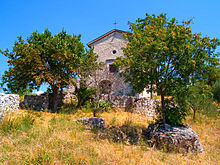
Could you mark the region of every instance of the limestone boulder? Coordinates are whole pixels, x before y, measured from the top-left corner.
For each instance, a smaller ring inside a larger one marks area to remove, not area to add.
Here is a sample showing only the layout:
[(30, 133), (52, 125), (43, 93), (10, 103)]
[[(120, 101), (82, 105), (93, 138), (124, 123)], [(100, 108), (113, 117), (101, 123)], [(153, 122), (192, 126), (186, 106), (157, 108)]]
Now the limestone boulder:
[(164, 149), (169, 152), (174, 152), (185, 153), (192, 152), (197, 153), (201, 153), (203, 152), (203, 148), (196, 133), (187, 125), (178, 127), (177, 126), (173, 126), (166, 124), (150, 124), (147, 129), (147, 130), (144, 131), (144, 136), (148, 141), (148, 143), (152, 146), (156, 146), (156, 148), (160, 149)]

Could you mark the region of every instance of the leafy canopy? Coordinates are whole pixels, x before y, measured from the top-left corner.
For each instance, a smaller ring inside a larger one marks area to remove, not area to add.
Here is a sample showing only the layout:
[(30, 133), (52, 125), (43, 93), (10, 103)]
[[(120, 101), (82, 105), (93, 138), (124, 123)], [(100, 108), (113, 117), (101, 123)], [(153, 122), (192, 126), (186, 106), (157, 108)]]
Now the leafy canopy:
[(52, 36), (51, 32), (46, 29), (42, 34), (37, 32), (33, 32), (26, 40), (23, 40), (22, 37), (18, 37), (18, 41), (15, 42), (11, 53), (8, 49), (2, 52), (9, 60), (8, 61), (10, 67), (9, 71), (6, 71), (3, 77), (3, 82), (7, 84), (9, 89), (16, 93), (21, 88), (25, 90), (28, 87), (32, 88), (37, 87), (43, 83), (48, 83), (52, 87), (63, 87), (69, 84), (72, 79), (77, 77), (83, 64), (88, 58), (85, 52), (84, 47), (80, 40), (80, 36), (71, 35), (67, 34), (65, 30), (63, 30), (59, 33)]
[(72, 80), (77, 78), (81, 74), (86, 75), (86, 72), (94, 66), (96, 61), (97, 57), (92, 51), (93, 50), (87, 51), (85, 50), (83, 45), (80, 40), (80, 36), (71, 35), (67, 34), (65, 30), (63, 30), (53, 36), (49, 30), (45, 29), (43, 33), (34, 32), (25, 40), (22, 39), (22, 37), (18, 37), (18, 41), (15, 42), (11, 53), (9, 50), (1, 51), (9, 60), (8, 61), (10, 67), (8, 71), (6, 71), (2, 79), (3, 81), (2, 85), (6, 84), (8, 88), (7, 90), (12, 93), (22, 93), (28, 90), (39, 88), (41, 84), (45, 83), (50, 85), (49, 86), (52, 93), (52, 109), (57, 109), (55, 104), (59, 90), (65, 87), (70, 84)]
[[(121, 57), (115, 62), (122, 67), (124, 71), (123, 75), (127, 81), (131, 83), (131, 85), (136, 92), (141, 93), (146, 87), (149, 91), (153, 90), (161, 95), (161, 115), (164, 123), (169, 123), (170, 121), (166, 111), (166, 109), (174, 109), (172, 108), (165, 108), (170, 105), (165, 102), (165, 96), (170, 96), (175, 98), (174, 102), (183, 102), (183, 98), (186, 94), (188, 86), (197, 80), (202, 80), (205, 72), (214, 68), (220, 63), (217, 56), (214, 52), (219, 42), (216, 38), (202, 37), (201, 33), (192, 33), (190, 25), (191, 20), (180, 23), (174, 18), (170, 19), (167, 18), (166, 14), (162, 14), (158, 16), (146, 14), (146, 18), (139, 19), (134, 23), (129, 22), (131, 33), (127, 33), (125, 36), (128, 40), (127, 47), (123, 49), (124, 53), (124, 57)], [(186, 111), (182, 109), (179, 113), (181, 116), (175, 124), (179, 123), (180, 124), (185, 115), (181, 115)], [(154, 84), (153, 88), (148, 88), (150, 84)], [(176, 105), (172, 103), (172, 107)], [(179, 105), (177, 108), (181, 109)]]

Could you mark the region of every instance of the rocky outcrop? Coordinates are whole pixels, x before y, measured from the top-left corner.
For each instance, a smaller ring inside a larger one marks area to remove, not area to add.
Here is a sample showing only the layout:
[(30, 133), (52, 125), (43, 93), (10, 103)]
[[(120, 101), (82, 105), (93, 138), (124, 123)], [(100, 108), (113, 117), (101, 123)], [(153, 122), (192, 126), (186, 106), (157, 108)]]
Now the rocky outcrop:
[(203, 149), (197, 135), (188, 125), (179, 127), (173, 126), (167, 124), (163, 124), (157, 125), (159, 124), (150, 124), (147, 129), (144, 133), (145, 138), (146, 138), (151, 146), (155, 146), (159, 149), (164, 149), (169, 152), (173, 152), (171, 151), (182, 153), (194, 152), (195, 153), (202, 153)]
[(80, 122), (85, 125), (91, 128), (96, 128), (103, 129), (105, 126), (105, 119), (101, 118), (93, 117), (90, 117), (86, 118), (79, 119), (76, 121)]
[(0, 93), (0, 121), (7, 113), (17, 111), (19, 108), (19, 95), (13, 94), (6, 94)]

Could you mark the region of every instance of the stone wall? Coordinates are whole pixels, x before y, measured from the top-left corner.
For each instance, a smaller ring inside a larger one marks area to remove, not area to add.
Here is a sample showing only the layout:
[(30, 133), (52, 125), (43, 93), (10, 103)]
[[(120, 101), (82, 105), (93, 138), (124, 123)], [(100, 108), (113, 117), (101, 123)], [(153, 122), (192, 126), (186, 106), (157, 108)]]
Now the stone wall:
[[(20, 103), (20, 107), (23, 109), (42, 110), (43, 111), (47, 109), (48, 111), (49, 107), (49, 99), (48, 95), (25, 95), (24, 97), (24, 101)], [(66, 103), (70, 101), (71, 100), (76, 100), (75, 97), (71, 91), (67, 91), (69, 92), (64, 92), (62, 97), (59, 95), (57, 100), (58, 104), (62, 105), (62, 102)]]
[(43, 110), (48, 109), (49, 105), (49, 101), (48, 96), (42, 95), (25, 95), (24, 97), (24, 101), (20, 103), (20, 107), (23, 109), (41, 110)]
[[(104, 101), (108, 101), (112, 103), (114, 108), (120, 108), (124, 109), (129, 112), (139, 113), (139, 114), (147, 116), (152, 117), (155, 115), (155, 111), (158, 104), (159, 106), (160, 101), (158, 100), (147, 98), (140, 98), (132, 96), (122, 96), (108, 95), (104, 95), (104, 93), (101, 97), (101, 101), (106, 100)], [(24, 98), (24, 100), (20, 105), (21, 108), (25, 109), (42, 110), (49, 109), (49, 101), (48, 96), (39, 95), (41, 96), (26, 95)], [(59, 99), (58, 102), (61, 102), (61, 99)]]
[(139, 114), (147, 116), (152, 117), (155, 115), (156, 108), (160, 103), (160, 101), (158, 100), (147, 98), (141, 98), (130, 96), (124, 96), (106, 95), (102, 95), (101, 100), (105, 100), (110, 101), (113, 105), (114, 108), (123, 108), (127, 111), (130, 112), (139, 113)]
[(7, 113), (17, 111), (19, 108), (19, 95), (13, 94), (6, 94), (0, 93), (0, 121)]

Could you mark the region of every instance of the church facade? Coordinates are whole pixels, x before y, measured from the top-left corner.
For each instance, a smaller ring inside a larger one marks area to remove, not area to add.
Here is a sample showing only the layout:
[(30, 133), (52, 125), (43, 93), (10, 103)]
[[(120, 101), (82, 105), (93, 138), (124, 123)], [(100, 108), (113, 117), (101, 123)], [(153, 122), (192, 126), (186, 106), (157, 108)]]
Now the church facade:
[(101, 90), (101, 93), (105, 94), (122, 95), (131, 95), (139, 97), (148, 97), (151, 95), (145, 91), (144, 90), (141, 94), (133, 93), (132, 94), (132, 89), (129, 85), (129, 83), (125, 83), (122, 77), (119, 76), (120, 70), (113, 65), (113, 64), (116, 58), (120, 56), (123, 56), (123, 52), (122, 47), (126, 47), (127, 42), (128, 42), (123, 36), (124, 31), (118, 30), (119, 29), (115, 29), (108, 32), (92, 41), (87, 44), (90, 48), (94, 47), (94, 53), (98, 54), (98, 58), (97, 60), (98, 62), (102, 62), (104, 65), (102, 70), (101, 71), (97, 71), (97, 73), (99, 72), (98, 80), (99, 86)]

